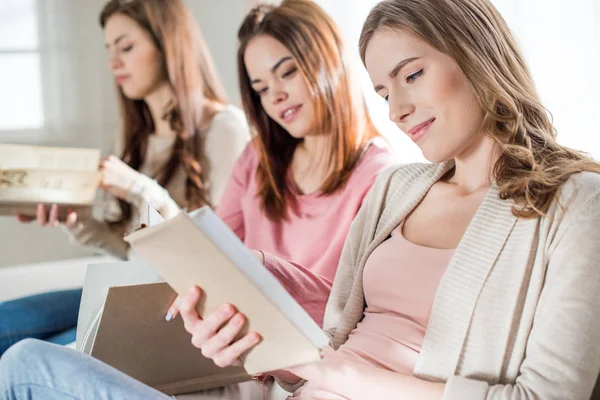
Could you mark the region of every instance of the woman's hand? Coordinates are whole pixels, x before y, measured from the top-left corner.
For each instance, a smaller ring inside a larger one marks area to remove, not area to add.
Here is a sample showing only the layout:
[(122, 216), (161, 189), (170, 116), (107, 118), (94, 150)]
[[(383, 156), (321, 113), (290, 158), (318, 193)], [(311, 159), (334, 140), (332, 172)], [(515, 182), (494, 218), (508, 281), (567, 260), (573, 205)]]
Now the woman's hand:
[(117, 157), (110, 155), (100, 163), (100, 170), (102, 175), (101, 186), (105, 191), (122, 200), (127, 200), (128, 195), (135, 181), (140, 177), (140, 173), (129, 166)]
[(38, 204), (35, 217), (17, 214), (17, 220), (21, 222), (28, 223), (36, 219), (40, 226), (58, 226), (61, 222), (68, 226), (73, 226), (77, 220), (77, 213), (72, 209), (68, 209), (65, 217), (61, 218), (59, 206), (55, 204), (49, 207), (49, 212), (44, 204)]
[(224, 368), (233, 365), (241, 365), (241, 356), (261, 341), (258, 333), (252, 331), (237, 340), (246, 321), (246, 317), (229, 304), (225, 304), (203, 318), (198, 315), (196, 308), (201, 296), (201, 289), (195, 286), (189, 289), (187, 294), (178, 298), (175, 304), (183, 320), (186, 331), (192, 335), (191, 343), (201, 350), (204, 356), (213, 360), (217, 366)]

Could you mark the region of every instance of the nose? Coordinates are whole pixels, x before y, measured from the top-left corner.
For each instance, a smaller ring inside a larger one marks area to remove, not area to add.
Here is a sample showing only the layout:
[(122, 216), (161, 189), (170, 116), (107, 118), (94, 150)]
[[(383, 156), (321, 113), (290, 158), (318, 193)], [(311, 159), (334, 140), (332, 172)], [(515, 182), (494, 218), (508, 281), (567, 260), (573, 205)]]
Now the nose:
[(408, 99), (404, 96), (392, 95), (390, 94), (388, 99), (389, 105), (389, 117), (391, 121), (397, 124), (400, 123), (405, 122), (408, 117), (413, 113), (415, 108)]
[(108, 64), (110, 70), (116, 70), (122, 67), (123, 66), (123, 62), (122, 61), (115, 53), (109, 55), (109, 59)]
[(288, 99), (288, 94), (284, 89), (282, 85), (277, 83), (272, 86), (272, 96), (271, 100), (273, 105), (277, 105), (284, 101)]

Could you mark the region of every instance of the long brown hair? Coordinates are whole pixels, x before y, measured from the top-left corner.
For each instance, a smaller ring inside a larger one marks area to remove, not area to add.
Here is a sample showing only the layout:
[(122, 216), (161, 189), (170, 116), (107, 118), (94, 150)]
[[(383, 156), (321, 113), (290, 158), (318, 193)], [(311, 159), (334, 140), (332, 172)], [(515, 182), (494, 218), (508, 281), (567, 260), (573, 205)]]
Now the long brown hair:
[(516, 216), (528, 218), (545, 215), (556, 196), (560, 186), (576, 173), (587, 171), (600, 173), (600, 165), (585, 154), (568, 148), (557, 143), (555, 130), (547, 110), (542, 106), (531, 76), (516, 41), (500, 14), (488, 0), (384, 0), (373, 8), (364, 25), (359, 44), (361, 57), (364, 63), (367, 46), (375, 32), (381, 29), (403, 30), (423, 40), (439, 51), (448, 55), (455, 60), (472, 84), (485, 114), (483, 129), (497, 144), (502, 151), (493, 169), (493, 176), (500, 190), (500, 198), (514, 200), (513, 212)]
[(368, 115), (364, 99), (345, 53), (341, 36), (336, 25), (324, 11), (312, 1), (302, 0), (284, 0), (280, 6), (261, 5), (250, 11), (239, 30), (238, 70), (240, 87), (244, 108), (251, 126), (258, 134), (257, 140), (260, 156), (260, 163), (257, 173), (262, 209), (269, 218), (276, 221), (286, 218), (288, 207), (293, 206), (294, 198), (290, 189), (288, 170), (296, 147), (302, 141), (293, 137), (267, 115), (262, 107), (259, 96), (253, 91), (244, 62), (244, 56), (248, 43), (258, 35), (267, 35), (278, 41), (292, 53), (300, 71), (313, 96), (317, 124), (314, 128), (316, 132), (332, 132), (332, 153), (328, 155), (331, 172), (319, 189), (323, 195), (331, 194), (343, 187), (360, 159), (367, 142), (379, 134)]
[[(204, 142), (201, 131), (206, 101), (216, 104), (226, 104), (226, 95), (218, 77), (200, 29), (182, 0), (111, 0), (105, 6), (100, 15), (100, 24), (103, 29), (108, 19), (115, 14), (122, 14), (132, 19), (150, 34), (161, 57), (166, 74), (175, 100), (169, 104), (162, 117), (169, 122), (170, 126), (177, 134), (171, 156), (155, 178), (164, 187), (170, 182), (178, 168), (182, 167), (186, 173), (186, 207), (192, 210), (208, 203), (207, 194), (207, 178), (204, 151)], [(135, 170), (139, 170), (145, 161), (149, 135), (153, 133), (155, 128), (149, 108), (143, 100), (130, 100), (119, 90), (122, 119), (122, 159)], [(121, 200), (122, 223), (131, 217), (131, 205)]]

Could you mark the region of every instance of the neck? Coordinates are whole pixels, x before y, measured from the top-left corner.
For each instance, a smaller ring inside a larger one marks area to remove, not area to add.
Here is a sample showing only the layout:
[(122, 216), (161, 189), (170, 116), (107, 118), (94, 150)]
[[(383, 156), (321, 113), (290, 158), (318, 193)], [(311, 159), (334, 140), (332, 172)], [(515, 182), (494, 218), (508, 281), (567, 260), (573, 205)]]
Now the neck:
[(298, 149), (302, 155), (303, 154), (306, 159), (310, 160), (310, 165), (317, 169), (328, 170), (330, 166), (327, 164), (330, 158), (329, 156), (332, 152), (332, 139), (333, 135), (329, 134), (321, 134), (319, 135), (313, 135), (305, 137), (298, 147)]
[(482, 135), (481, 139), (465, 150), (455, 158), (455, 168), (453, 176), (449, 179), (449, 183), (457, 184), (465, 193), (472, 193), (483, 188), (489, 188), (493, 182), (492, 172), (493, 166), (498, 157), (496, 143), (486, 135)]
[(145, 97), (144, 100), (148, 106), (153, 120), (155, 129), (154, 134), (158, 136), (171, 136), (175, 134), (169, 125), (169, 123), (162, 118), (167, 104), (172, 100), (173, 96), (172, 92), (167, 81), (166, 81), (161, 84), (152, 92)]

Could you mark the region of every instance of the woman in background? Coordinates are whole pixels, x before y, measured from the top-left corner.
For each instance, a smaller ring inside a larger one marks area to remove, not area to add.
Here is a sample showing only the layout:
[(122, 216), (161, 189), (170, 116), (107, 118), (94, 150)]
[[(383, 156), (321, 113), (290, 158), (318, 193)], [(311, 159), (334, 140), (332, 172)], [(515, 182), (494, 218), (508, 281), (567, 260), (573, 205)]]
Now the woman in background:
[[(258, 135), (247, 147), (237, 163), (217, 213), (250, 249), (258, 249), (268, 269), (320, 325), (346, 235), (357, 212), (379, 173), (396, 160), (369, 118), (359, 84), (350, 66), (337, 26), (315, 3), (305, 0), (284, 0), (280, 6), (261, 5), (249, 13), (238, 33), (240, 44), (238, 55), (240, 89), (249, 123)], [(168, 397), (124, 375), (99, 361), (71, 350), (49, 345), (39, 348), (36, 341), (26, 341), (14, 350), (23, 355), (22, 361), (30, 363), (36, 358), (25, 381), (40, 385), (39, 398), (97, 398), (103, 396), (134, 399), (168, 399)], [(258, 399), (269, 389), (255, 382), (246, 383), (180, 397), (207, 399)], [(232, 306), (225, 309), (237, 324), (243, 325), (244, 318)], [(5, 365), (0, 362), (0, 371), (21, 370), (9, 360)], [(28, 397), (24, 393), (11, 391), (8, 380), (0, 380), (15, 398)], [(174, 304), (167, 317), (170, 321), (177, 314), (179, 307)], [(40, 378), (46, 369), (51, 368), (51, 382)], [(98, 383), (80, 387), (72, 383), (78, 380)], [(250, 344), (259, 338), (250, 336)], [(191, 342), (197, 344), (197, 336)]]
[[(128, 258), (128, 245), (122, 237), (138, 223), (140, 206), (146, 201), (168, 219), (184, 209), (192, 210), (204, 205), (218, 206), (236, 160), (251, 137), (242, 111), (229, 104), (198, 26), (182, 0), (112, 0), (105, 5), (100, 17), (109, 56), (109, 66), (118, 88), (122, 120), (122, 133), (117, 143), (116, 156), (110, 156), (101, 163), (102, 187), (110, 196), (102, 221), (91, 217), (79, 218), (73, 211), (68, 214), (64, 226), (68, 232), (78, 243), (100, 249), (121, 259)], [(42, 294), (0, 303), (0, 354), (17, 341), (30, 336), (62, 344), (74, 342), (81, 289)], [(53, 205), (48, 212), (41, 204), (38, 208), (37, 219), (41, 225), (59, 225), (57, 205)]]

